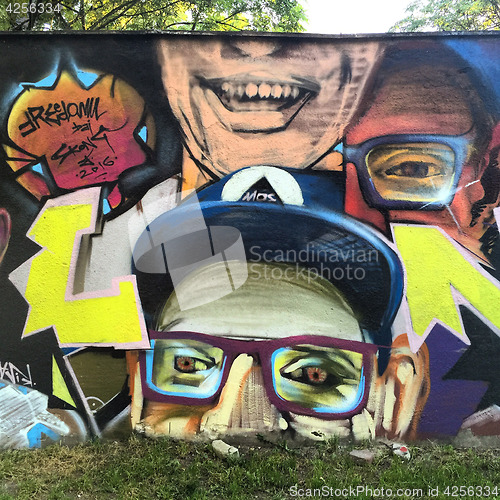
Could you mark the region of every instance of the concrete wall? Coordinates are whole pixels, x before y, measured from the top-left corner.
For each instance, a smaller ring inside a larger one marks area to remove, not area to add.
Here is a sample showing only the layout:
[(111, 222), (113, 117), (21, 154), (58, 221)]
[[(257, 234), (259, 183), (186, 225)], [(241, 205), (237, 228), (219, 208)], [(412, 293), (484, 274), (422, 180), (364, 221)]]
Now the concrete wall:
[(0, 448), (32, 447), (132, 432), (188, 439), (241, 439), (262, 434), (272, 439), (319, 440), (334, 437), (410, 439), (495, 436), (500, 435), (500, 340), (498, 210), (500, 187), (499, 150), (500, 38), (494, 35), (333, 38), (328, 37), (185, 34), (3, 35), (0, 65), (0, 288)]

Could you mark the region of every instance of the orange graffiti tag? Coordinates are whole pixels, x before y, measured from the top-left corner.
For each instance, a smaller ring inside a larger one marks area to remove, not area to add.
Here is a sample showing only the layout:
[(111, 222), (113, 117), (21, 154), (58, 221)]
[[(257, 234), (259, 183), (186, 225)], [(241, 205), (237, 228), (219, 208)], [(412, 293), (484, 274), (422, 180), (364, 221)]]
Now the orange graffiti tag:
[[(88, 88), (69, 72), (62, 71), (52, 88), (41, 88), (26, 85), (14, 103), (8, 121), (8, 136), (15, 145), (4, 145), (11, 169), (19, 173), (18, 181), (37, 198), (60, 194), (61, 190), (73, 190), (88, 186), (109, 183), (113, 186), (122, 172), (130, 168), (145, 163), (147, 158), (145, 144), (151, 140), (154, 127), (150, 116), (146, 113), (144, 100), (131, 86), (111, 75), (102, 75)], [(112, 205), (117, 206), (122, 199), (115, 185), (114, 195), (107, 198), (114, 201)]]

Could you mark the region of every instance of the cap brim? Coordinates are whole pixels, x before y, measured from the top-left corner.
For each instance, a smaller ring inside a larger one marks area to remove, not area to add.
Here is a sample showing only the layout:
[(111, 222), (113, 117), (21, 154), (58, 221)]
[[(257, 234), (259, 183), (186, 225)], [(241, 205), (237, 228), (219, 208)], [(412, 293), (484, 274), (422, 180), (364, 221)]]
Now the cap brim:
[[(162, 234), (168, 234), (168, 227), (189, 227), (200, 216), (199, 208), (201, 208), (207, 227), (222, 226), (236, 228), (241, 234), (248, 262), (279, 262), (292, 264), (311, 270), (331, 282), (343, 295), (352, 308), (363, 327), (373, 333), (385, 331), (384, 339), (375, 340), (387, 346), (390, 341), (387, 334), (401, 301), (403, 290), (403, 270), (397, 255), (375, 231), (342, 213), (280, 204), (248, 202), (201, 201), (199, 206), (182, 205), (158, 217), (154, 222), (155, 227), (163, 227)], [(213, 240), (212, 249), (214, 255), (227, 250)], [(149, 258), (147, 253), (142, 258)]]

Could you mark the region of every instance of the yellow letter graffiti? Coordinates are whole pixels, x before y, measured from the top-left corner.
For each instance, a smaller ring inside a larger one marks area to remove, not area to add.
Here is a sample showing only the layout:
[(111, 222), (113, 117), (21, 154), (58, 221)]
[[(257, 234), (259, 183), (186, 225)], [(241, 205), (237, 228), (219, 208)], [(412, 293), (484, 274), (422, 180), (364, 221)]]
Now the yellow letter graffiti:
[(397, 246), (405, 266), (407, 278), (407, 299), (414, 331), (418, 335), (425, 338), (435, 324), (439, 322), (452, 329), (467, 342), (457, 305), (465, 302), (471, 305), (482, 318), (498, 331), (500, 327), (500, 283), (492, 277), (477, 264), (466, 256), (459, 246), (454, 242), (439, 228), (413, 225), (393, 225), (392, 229)]
[[(111, 290), (88, 293), (84, 292), (76, 294), (75, 287), (80, 286), (76, 277), (79, 271), (78, 261), (81, 256), (82, 244), (96, 229), (99, 188), (92, 188), (51, 200), (47, 203), (30, 230), (28, 235), (44, 248), (32, 260), (25, 295), (31, 307), (24, 331), (24, 336), (53, 326), (62, 345), (111, 345), (121, 348), (146, 346), (147, 334), (138, 296), (135, 277), (130, 276), (113, 279)], [(110, 248), (109, 258), (113, 259), (113, 252), (124, 250)]]

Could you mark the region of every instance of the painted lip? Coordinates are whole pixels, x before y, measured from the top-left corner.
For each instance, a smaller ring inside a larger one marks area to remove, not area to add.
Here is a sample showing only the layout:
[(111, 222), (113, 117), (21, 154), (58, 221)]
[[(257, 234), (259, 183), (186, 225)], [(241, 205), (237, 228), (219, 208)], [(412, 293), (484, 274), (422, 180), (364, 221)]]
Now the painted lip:
[(259, 72), (250, 74), (239, 74), (226, 77), (209, 79), (202, 77), (198, 77), (200, 87), (210, 90), (216, 95), (225, 109), (231, 112), (273, 112), (291, 109), (297, 110), (307, 101), (317, 96), (321, 88), (317, 82), (299, 77), (294, 77), (283, 79), (266, 72)]

